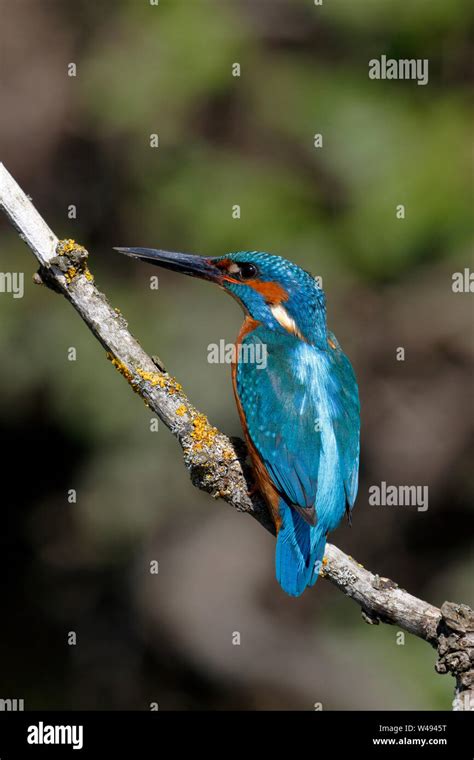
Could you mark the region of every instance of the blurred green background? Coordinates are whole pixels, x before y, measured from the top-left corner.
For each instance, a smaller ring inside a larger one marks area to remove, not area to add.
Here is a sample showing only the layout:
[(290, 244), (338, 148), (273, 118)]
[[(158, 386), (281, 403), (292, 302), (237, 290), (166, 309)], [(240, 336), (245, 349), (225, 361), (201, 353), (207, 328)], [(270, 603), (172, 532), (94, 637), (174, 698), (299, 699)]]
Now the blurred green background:
[[(324, 2), (189, 0), (77, 0), (73, 3), (44, 0), (0, 0), (0, 156), (59, 237), (72, 237), (88, 247), (97, 284), (124, 313), (134, 334), (183, 384), (194, 403), (227, 434), (240, 435), (228, 366), (207, 363), (207, 345), (236, 337), (242, 314), (218, 289), (121, 258), (113, 245), (143, 245), (215, 255), (234, 250), (264, 250), (283, 255), (324, 278), (330, 325), (350, 357), (359, 380), (362, 406), (361, 484), (352, 528), (343, 524), (331, 539), (364, 565), (436, 605), (447, 599), (473, 604), (472, 294), (452, 292), (452, 274), (473, 264), (468, 237), (472, 230), (471, 47), (474, 12), (468, 0), (369, 0)], [(297, 601), (286, 597), (273, 579), (274, 540), (250, 519), (194, 490), (189, 481), (176, 443), (164, 426), (151, 433), (149, 412), (105, 359), (105, 354), (64, 299), (32, 283), (35, 260), (3, 218), (0, 222), (0, 270), (25, 273), (25, 298), (0, 293), (0, 427), (2, 443), (0, 698), (25, 698), (25, 708), (146, 709), (155, 701), (161, 709), (314, 709), (450, 709), (454, 683), (434, 673), (435, 651), (407, 634), (400, 646), (396, 628), (364, 625), (358, 608), (324, 581)], [(429, 85), (368, 79), (368, 60), (382, 56), (429, 59)], [(429, 510), (368, 506), (368, 487), (380, 483), (429, 485)], [(159, 291), (150, 290), (150, 276), (159, 274)], [(405, 220), (396, 218), (396, 205), (405, 204)], [(148, 572), (151, 560), (159, 561), (159, 575)], [(68, 489), (77, 489), (77, 503), (68, 503)], [(233, 631), (241, 632), (241, 646), (232, 646)], [(150, 148), (150, 134), (159, 135), (159, 148)], [(76, 631), (77, 646), (68, 646), (69, 631)], [(405, 362), (396, 361), (397, 347), (405, 348)], [(234, 62), (241, 64), (241, 77), (231, 76)], [(68, 361), (68, 348), (76, 347), (77, 361)], [(323, 148), (313, 147), (317, 133), (323, 134)], [(77, 219), (67, 218), (70, 204), (77, 207)], [(235, 203), (241, 207), (240, 220), (231, 215)], [(68, 76), (68, 64), (76, 63), (76, 77)]]

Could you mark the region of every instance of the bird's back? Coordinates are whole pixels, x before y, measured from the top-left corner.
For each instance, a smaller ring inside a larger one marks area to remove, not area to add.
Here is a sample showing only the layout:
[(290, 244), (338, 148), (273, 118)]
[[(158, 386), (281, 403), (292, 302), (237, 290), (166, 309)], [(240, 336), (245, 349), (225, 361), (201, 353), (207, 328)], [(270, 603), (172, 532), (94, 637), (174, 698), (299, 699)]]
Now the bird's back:
[[(242, 336), (241, 344), (248, 350), (240, 355), (246, 360), (253, 355), (266, 356), (266, 363), (238, 360), (234, 373), (234, 384), (245, 432), (257, 471), (264, 472), (274, 489), (272, 512), (277, 512), (277, 529), (286, 529), (290, 543), (294, 542), (297, 550), (296, 565), (304, 563), (300, 570), (306, 585), (314, 580), (308, 562), (313, 562), (311, 544), (323, 551), (327, 532), (335, 528), (346, 510), (352, 508), (356, 496), (359, 452), (359, 406), (357, 384), (350, 364), (333, 336), (329, 336), (327, 349), (319, 348), (289, 334), (276, 333), (262, 326), (257, 326)], [(256, 348), (260, 343), (260, 349), (253, 354), (248, 349), (252, 345)]]

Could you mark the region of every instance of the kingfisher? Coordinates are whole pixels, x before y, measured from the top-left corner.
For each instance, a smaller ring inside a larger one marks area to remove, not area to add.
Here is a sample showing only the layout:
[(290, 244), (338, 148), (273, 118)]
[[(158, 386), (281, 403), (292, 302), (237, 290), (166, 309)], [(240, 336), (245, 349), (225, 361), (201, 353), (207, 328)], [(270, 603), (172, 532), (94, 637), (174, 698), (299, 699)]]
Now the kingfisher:
[[(328, 532), (335, 529), (345, 514), (350, 519), (358, 488), (360, 417), (358, 387), (352, 366), (333, 333), (326, 328), (326, 296), (316, 277), (285, 258), (265, 252), (245, 251), (210, 257), (145, 248), (116, 248), (122, 253), (149, 263), (216, 283), (236, 299), (243, 309), (245, 318), (237, 338), (232, 369), (233, 390), (255, 477), (255, 482), (269, 508), (276, 530), (276, 578), (285, 592), (296, 598), (316, 582), (322, 566)], [(261, 357), (258, 362), (248, 360), (252, 355)]]

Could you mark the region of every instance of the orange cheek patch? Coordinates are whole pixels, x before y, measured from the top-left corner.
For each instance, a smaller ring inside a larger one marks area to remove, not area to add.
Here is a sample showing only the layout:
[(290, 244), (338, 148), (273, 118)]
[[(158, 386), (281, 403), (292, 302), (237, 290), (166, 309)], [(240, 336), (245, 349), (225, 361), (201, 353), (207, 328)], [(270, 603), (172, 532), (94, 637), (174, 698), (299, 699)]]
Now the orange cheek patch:
[[(270, 282), (263, 282), (259, 280), (242, 280), (236, 279), (229, 275), (224, 275), (222, 279), (227, 282), (235, 284), (245, 285), (250, 287), (257, 292), (260, 293), (266, 302), (271, 305), (277, 305), (288, 300), (289, 296), (288, 292), (283, 287), (276, 283)], [(225, 260), (224, 260), (218, 264), (219, 268), (223, 265)]]
[(245, 284), (251, 287), (262, 295), (267, 303), (272, 304), (279, 304), (288, 300), (289, 296), (288, 292), (283, 287), (276, 283), (268, 282), (262, 282), (258, 280), (248, 280)]

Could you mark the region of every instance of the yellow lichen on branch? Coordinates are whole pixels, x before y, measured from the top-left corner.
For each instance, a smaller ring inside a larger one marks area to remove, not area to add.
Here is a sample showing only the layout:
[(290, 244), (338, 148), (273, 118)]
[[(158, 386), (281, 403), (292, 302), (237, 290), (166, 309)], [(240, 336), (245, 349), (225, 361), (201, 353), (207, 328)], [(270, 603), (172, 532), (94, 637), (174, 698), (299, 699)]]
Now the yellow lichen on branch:
[(67, 256), (71, 258), (73, 262), (64, 272), (66, 283), (71, 284), (75, 277), (81, 274), (90, 282), (94, 282), (94, 278), (87, 265), (88, 252), (85, 247), (77, 243), (72, 239), (66, 239), (59, 241), (56, 250), (57, 256)]
[(122, 376), (134, 387), (134, 375), (125, 364), (118, 359), (111, 353), (107, 351), (107, 358)]
[(193, 421), (192, 420), (193, 429), (191, 433), (191, 437), (194, 441), (196, 450), (201, 451), (204, 446), (212, 446), (218, 433), (217, 429), (209, 424), (207, 417), (203, 414), (197, 414)]
[[(141, 395), (140, 388), (140, 379), (148, 383), (153, 387), (159, 387), (168, 391), (169, 395), (182, 391), (182, 386), (173, 378), (158, 372), (145, 371), (139, 367), (134, 370), (129, 369), (124, 363), (111, 353), (109, 351), (106, 356), (117, 370), (129, 383), (135, 392)], [(187, 411), (186, 405), (182, 404), (178, 409), (176, 413), (180, 416), (184, 415)], [(144, 399), (146, 405), (149, 406), (148, 402)]]
[(74, 251), (76, 251), (87, 255), (87, 251), (84, 246), (77, 243), (72, 239), (64, 239), (59, 241), (56, 249), (57, 255), (61, 256), (70, 254)]
[(142, 379), (150, 383), (153, 387), (158, 386), (167, 390), (170, 395), (182, 391), (182, 386), (172, 377), (159, 372), (153, 372), (145, 371), (139, 368), (138, 367), (137, 373)]
[(139, 368), (138, 367), (137, 373), (142, 379), (150, 383), (154, 387), (158, 386), (162, 388), (166, 387), (166, 380), (164, 376), (160, 373), (156, 372), (145, 371)]

